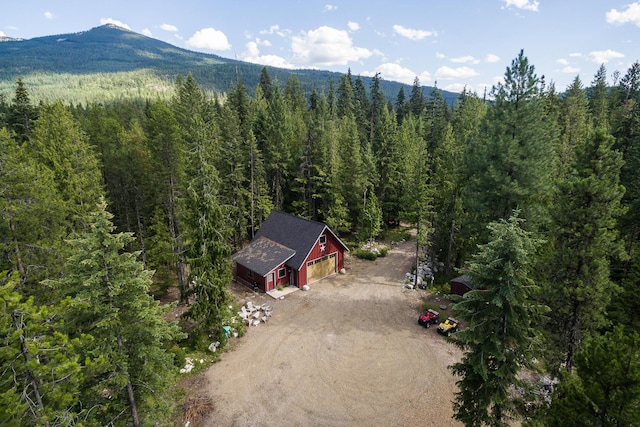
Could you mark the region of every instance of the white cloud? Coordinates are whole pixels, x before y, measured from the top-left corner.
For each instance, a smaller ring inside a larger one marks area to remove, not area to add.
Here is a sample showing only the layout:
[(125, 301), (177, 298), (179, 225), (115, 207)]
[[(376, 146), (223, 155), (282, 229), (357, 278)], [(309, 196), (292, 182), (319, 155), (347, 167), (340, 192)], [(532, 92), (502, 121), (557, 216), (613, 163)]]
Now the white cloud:
[(375, 72), (368, 72), (364, 75), (373, 76), (377, 73), (380, 73), (383, 79), (388, 80), (395, 81), (411, 85), (417, 75), (416, 73), (409, 69), (401, 66), (395, 63), (384, 63), (375, 68)]
[(275, 34), (282, 37), (284, 37), (290, 32), (287, 30), (281, 30), (279, 25), (275, 24), (277, 25), (273, 25), (266, 30), (262, 30), (258, 33), (265, 35), (271, 35)]
[(562, 70), (563, 73), (577, 74), (580, 72), (580, 68), (571, 66), (565, 66)]
[(101, 25), (111, 24), (128, 30), (132, 29), (126, 24), (121, 21), (110, 18), (102, 18), (100, 21)]
[(295, 56), (296, 62), (309, 66), (324, 66), (345, 65), (351, 61), (357, 61), (361, 59), (370, 57), (373, 53), (365, 48), (354, 47), (351, 39), (346, 31), (326, 26), (322, 26), (314, 30), (310, 30), (292, 38), (291, 47)]
[(487, 54), (484, 59), (484, 62), (489, 63), (494, 63), (499, 62), (501, 58), (498, 56), (494, 54)]
[(477, 63), (481, 62), (472, 56), (468, 55), (467, 56), (463, 56), (454, 58), (450, 58), (450, 61), (456, 63), (462, 63), (479, 64)]
[(569, 63), (566, 59), (562, 58), (558, 59), (555, 61), (562, 65), (569, 65)]
[(47, 20), (51, 20), (55, 18), (54, 14), (52, 12), (48, 11), (47, 10), (44, 14), (44, 16)]
[(636, 2), (626, 5), (626, 9), (622, 11), (618, 11), (617, 9), (612, 9), (606, 13), (606, 22), (612, 24), (619, 24), (632, 23), (636, 25), (636, 26), (640, 26), (640, 2)]
[(624, 54), (609, 49), (605, 51), (595, 51), (589, 52), (589, 56), (590, 56), (592, 61), (598, 64), (606, 63), (613, 59), (623, 58)]
[(503, 0), (507, 7), (513, 6), (520, 9), (534, 11), (538, 11), (539, 1), (533, 0), (535, 1), (527, 0)]
[(581, 57), (582, 55), (582, 53), (574, 52), (575, 53), (570, 53), (569, 56), (572, 57)]
[(436, 79), (447, 79), (470, 78), (478, 75), (478, 72), (469, 67), (463, 66), (464, 67), (453, 68), (445, 66), (439, 68), (436, 72)]
[(454, 83), (445, 86), (441, 89), (448, 91), (458, 93), (462, 93), (462, 91), (466, 89), (468, 93), (470, 90), (471, 92), (471, 87), (468, 85), (461, 83)]
[(160, 27), (162, 30), (172, 32), (178, 32), (178, 28), (176, 26), (169, 24), (162, 24)]
[(351, 31), (357, 31), (360, 29), (360, 25), (356, 22), (349, 21), (347, 25)]
[(436, 53), (436, 58), (441, 59), (445, 59), (446, 57), (445, 55), (439, 52)]
[(394, 25), (393, 28), (394, 32), (404, 37), (408, 38), (412, 40), (421, 40), (427, 37), (432, 36), (436, 36), (437, 34), (435, 32), (423, 30), (419, 30), (406, 28), (400, 25)]
[(5, 33), (1, 31), (0, 32), (0, 37), (7, 37)]
[(153, 35), (151, 31), (147, 28), (145, 28), (140, 32), (144, 35), (148, 37), (153, 37)]
[(265, 65), (281, 68), (291, 69), (296, 68), (285, 59), (281, 57), (274, 55), (260, 55), (260, 51), (258, 47), (258, 43), (251, 41), (246, 44), (246, 51), (240, 57), (245, 61)]
[(262, 46), (269, 47), (271, 46), (271, 42), (269, 40), (265, 40), (258, 38), (256, 38), (255, 41), (256, 44)]
[(324, 7), (324, 10), (327, 11), (334, 11), (338, 9), (338, 7), (334, 5), (328, 4), (327, 3)]
[(222, 32), (210, 27), (199, 30), (186, 41), (186, 46), (190, 48), (217, 51), (222, 51), (231, 49), (231, 45), (228, 41), (226, 35)]

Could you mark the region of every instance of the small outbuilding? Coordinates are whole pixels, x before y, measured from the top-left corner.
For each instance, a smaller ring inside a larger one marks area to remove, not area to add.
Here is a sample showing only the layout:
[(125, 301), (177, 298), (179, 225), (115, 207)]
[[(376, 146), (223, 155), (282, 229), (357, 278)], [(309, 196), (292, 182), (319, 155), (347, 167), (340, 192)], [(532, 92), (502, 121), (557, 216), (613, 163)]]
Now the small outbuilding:
[(473, 289), (470, 284), (470, 278), (463, 275), (450, 280), (450, 294), (460, 295), (461, 296)]
[(306, 219), (280, 211), (273, 210), (253, 239), (247, 246), (235, 253), (232, 257), (236, 264), (235, 276), (238, 281), (257, 288), (264, 292), (268, 292), (280, 286), (295, 286), (299, 288), (344, 269), (344, 253), (349, 249), (325, 223)]

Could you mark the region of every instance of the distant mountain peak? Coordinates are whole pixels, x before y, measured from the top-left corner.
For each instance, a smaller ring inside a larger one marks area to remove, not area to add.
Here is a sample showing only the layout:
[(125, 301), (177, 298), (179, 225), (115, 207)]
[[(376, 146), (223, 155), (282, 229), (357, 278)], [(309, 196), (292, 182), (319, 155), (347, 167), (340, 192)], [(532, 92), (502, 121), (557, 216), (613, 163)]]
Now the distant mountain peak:
[(108, 23), (101, 26), (96, 27), (93, 29), (104, 28), (116, 29), (118, 30), (127, 31), (131, 32), (131, 30), (125, 27), (123, 27), (113, 23)]

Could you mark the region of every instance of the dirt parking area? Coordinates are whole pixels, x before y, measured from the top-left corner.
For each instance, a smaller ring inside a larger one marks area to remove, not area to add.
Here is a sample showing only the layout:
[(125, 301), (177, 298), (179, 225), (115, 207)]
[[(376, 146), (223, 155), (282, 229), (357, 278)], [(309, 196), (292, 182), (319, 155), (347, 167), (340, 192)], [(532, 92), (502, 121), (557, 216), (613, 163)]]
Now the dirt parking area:
[(248, 329), (246, 336), (231, 342), (232, 349), (207, 371), (199, 383), (205, 388), (198, 393), (213, 398), (214, 410), (198, 425), (209, 426), (443, 426), (459, 425), (452, 418), (451, 401), (456, 390), (455, 381), (447, 366), (460, 359), (460, 352), (437, 333), (434, 327), (426, 329), (417, 324), (418, 310), (426, 291), (405, 289), (402, 284), (406, 272), (411, 270), (415, 245), (407, 241), (390, 250), (387, 256), (372, 262), (347, 257), (346, 274), (335, 275), (313, 284), (310, 291), (297, 291), (280, 300), (246, 290), (236, 293), (238, 298), (258, 304), (269, 303), (273, 308), (273, 315), (268, 322)]

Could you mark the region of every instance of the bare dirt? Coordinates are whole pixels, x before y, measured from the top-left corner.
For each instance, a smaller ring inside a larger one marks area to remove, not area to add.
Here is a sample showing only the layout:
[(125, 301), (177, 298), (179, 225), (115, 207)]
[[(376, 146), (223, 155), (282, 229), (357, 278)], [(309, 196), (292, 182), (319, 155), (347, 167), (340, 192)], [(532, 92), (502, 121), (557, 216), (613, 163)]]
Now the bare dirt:
[(435, 332), (435, 326), (427, 329), (417, 324), (419, 308), (427, 292), (403, 288), (404, 275), (411, 269), (414, 245), (407, 241), (390, 250), (386, 257), (367, 262), (347, 255), (346, 274), (338, 274), (312, 284), (310, 291), (297, 291), (280, 300), (242, 288), (236, 288), (235, 294), (241, 304), (249, 300), (256, 304), (269, 303), (273, 308), (273, 315), (268, 322), (249, 328), (244, 337), (230, 340), (231, 348), (192, 385), (198, 386), (197, 394), (211, 397), (214, 409), (197, 425), (208, 426), (453, 426), (460, 425), (452, 419), (452, 398), (456, 390), (455, 379), (446, 367), (460, 359), (460, 351)]

